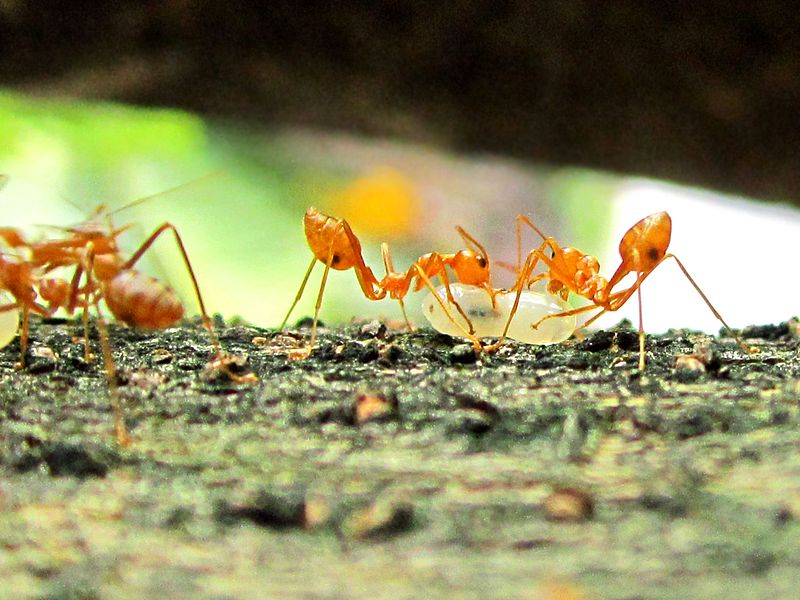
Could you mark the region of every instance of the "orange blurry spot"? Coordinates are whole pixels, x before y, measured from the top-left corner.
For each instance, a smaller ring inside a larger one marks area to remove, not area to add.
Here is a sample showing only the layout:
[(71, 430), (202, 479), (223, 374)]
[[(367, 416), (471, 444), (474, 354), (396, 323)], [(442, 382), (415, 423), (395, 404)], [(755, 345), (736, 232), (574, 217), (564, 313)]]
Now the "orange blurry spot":
[(329, 204), (334, 208), (333, 213), (346, 215), (354, 229), (382, 239), (397, 239), (414, 233), (417, 226), (420, 209), (420, 199), (410, 179), (398, 171), (387, 167), (381, 167), (357, 179), (344, 189), (331, 195)]

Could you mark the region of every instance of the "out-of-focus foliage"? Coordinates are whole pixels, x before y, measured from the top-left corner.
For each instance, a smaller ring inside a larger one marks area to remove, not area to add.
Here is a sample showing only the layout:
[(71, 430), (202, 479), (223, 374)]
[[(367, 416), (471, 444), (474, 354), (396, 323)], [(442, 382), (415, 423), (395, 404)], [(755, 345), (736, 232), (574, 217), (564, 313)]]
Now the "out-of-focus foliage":
[[(290, 304), (310, 257), (302, 231), (302, 215), (309, 205), (349, 221), (361, 240), (365, 257), (378, 275), (383, 274), (379, 242), (390, 243), (396, 269), (406, 270), (417, 256), (430, 251), (455, 252), (464, 246), (453, 227), (459, 223), (488, 247), (491, 258), (513, 262), (516, 254), (515, 215), (521, 212), (531, 214), (548, 232), (580, 231), (578, 215), (586, 212), (586, 198), (593, 198), (593, 211), (609, 199), (608, 182), (598, 197), (591, 179), (568, 172), (543, 177), (539, 171), (492, 157), (458, 158), (424, 149), (306, 132), (255, 131), (207, 122), (195, 116), (175, 110), (136, 109), (118, 105), (39, 100), (3, 93), (0, 97), (0, 170), (10, 181), (0, 196), (0, 206), (5, 206), (3, 224), (23, 227), (32, 235), (46, 235), (52, 230), (38, 225), (68, 226), (85, 218), (101, 202), (115, 209), (143, 196), (156, 196), (116, 216), (116, 224), (135, 223), (122, 242), (131, 253), (161, 222), (171, 221), (181, 232), (210, 310), (265, 325), (277, 325)], [(321, 318), (333, 322), (373, 315), (399, 319), (399, 309), (389, 301), (373, 304), (362, 297), (352, 272), (330, 276)], [(164, 278), (181, 291), (190, 312), (196, 312), (183, 265), (172, 241), (164, 238), (142, 262), (142, 269)], [(316, 275), (292, 318), (297, 319), (312, 312), (320, 274)], [(496, 285), (507, 285), (514, 276), (497, 268)], [(526, 250), (539, 242), (526, 234)], [(587, 239), (596, 240), (603, 228), (595, 228)], [(409, 301), (412, 316), (417, 312), (418, 300)]]

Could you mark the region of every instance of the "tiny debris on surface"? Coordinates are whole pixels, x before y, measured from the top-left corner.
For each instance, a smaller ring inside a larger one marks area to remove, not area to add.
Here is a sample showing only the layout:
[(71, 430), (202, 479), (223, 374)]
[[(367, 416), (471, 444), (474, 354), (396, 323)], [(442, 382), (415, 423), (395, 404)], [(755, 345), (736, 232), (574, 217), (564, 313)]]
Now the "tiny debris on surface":
[[(800, 340), (789, 324), (748, 328), (741, 334), (761, 352), (745, 355), (732, 340), (679, 331), (647, 338), (647, 369), (639, 373), (637, 332), (625, 325), (548, 347), (509, 343), (494, 354), (476, 353), (470, 345), (427, 329), (401, 333), (376, 322), (320, 330), (318, 345), (307, 360), (289, 360), (286, 355), (306, 343), (308, 330), (276, 331), (246, 326), (220, 328), (220, 340), (234, 358), (237, 379), (209, 371), (212, 347), (198, 320), (155, 333), (111, 326), (118, 389), (133, 443), (122, 449), (114, 441), (107, 383), (101, 363), (84, 364), (79, 323), (33, 321), (31, 358), (29, 369), (17, 370), (18, 341), (0, 350), (0, 581), (13, 583), (14, 598), (101, 597), (251, 598), (255, 589), (265, 597), (388, 598), (406, 597), (523, 598), (560, 580), (589, 598), (764, 598), (794, 598), (800, 579), (796, 558), (800, 553)], [(449, 576), (431, 583), (431, 569)]]

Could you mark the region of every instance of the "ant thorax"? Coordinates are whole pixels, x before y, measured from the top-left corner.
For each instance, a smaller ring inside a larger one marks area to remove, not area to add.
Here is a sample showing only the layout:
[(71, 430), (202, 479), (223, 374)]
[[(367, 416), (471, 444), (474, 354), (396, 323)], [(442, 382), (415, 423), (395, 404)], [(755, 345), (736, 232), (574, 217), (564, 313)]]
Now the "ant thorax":
[(379, 289), (386, 290), (389, 294), (390, 298), (395, 299), (403, 298), (408, 292), (411, 282), (411, 278), (407, 277), (405, 273), (388, 273), (378, 284)]

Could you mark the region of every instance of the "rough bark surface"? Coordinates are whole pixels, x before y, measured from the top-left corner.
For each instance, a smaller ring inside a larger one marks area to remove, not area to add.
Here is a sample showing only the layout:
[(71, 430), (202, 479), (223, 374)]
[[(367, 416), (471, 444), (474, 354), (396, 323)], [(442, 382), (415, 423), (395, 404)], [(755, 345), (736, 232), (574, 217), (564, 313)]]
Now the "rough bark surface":
[(305, 343), (305, 328), (280, 334), (248, 326), (220, 327), (222, 343), (261, 379), (257, 384), (237, 384), (206, 366), (212, 348), (197, 321), (153, 334), (112, 326), (119, 387), (133, 444), (120, 449), (113, 439), (106, 380), (99, 364), (85, 364), (78, 322), (35, 320), (29, 367), (16, 371), (17, 341), (0, 353), (0, 598), (261, 598), (266, 597), (425, 598), (794, 598), (800, 579), (800, 414), (800, 366), (796, 323), (748, 328), (742, 335), (761, 352), (745, 355), (731, 340), (683, 331), (648, 337), (648, 367), (639, 374), (636, 332), (626, 325), (554, 346), (506, 345), (498, 354), (477, 356), (468, 344), (424, 329), (410, 334), (391, 331), (375, 321), (322, 332), (317, 349), (307, 361), (288, 361), (286, 352)]

